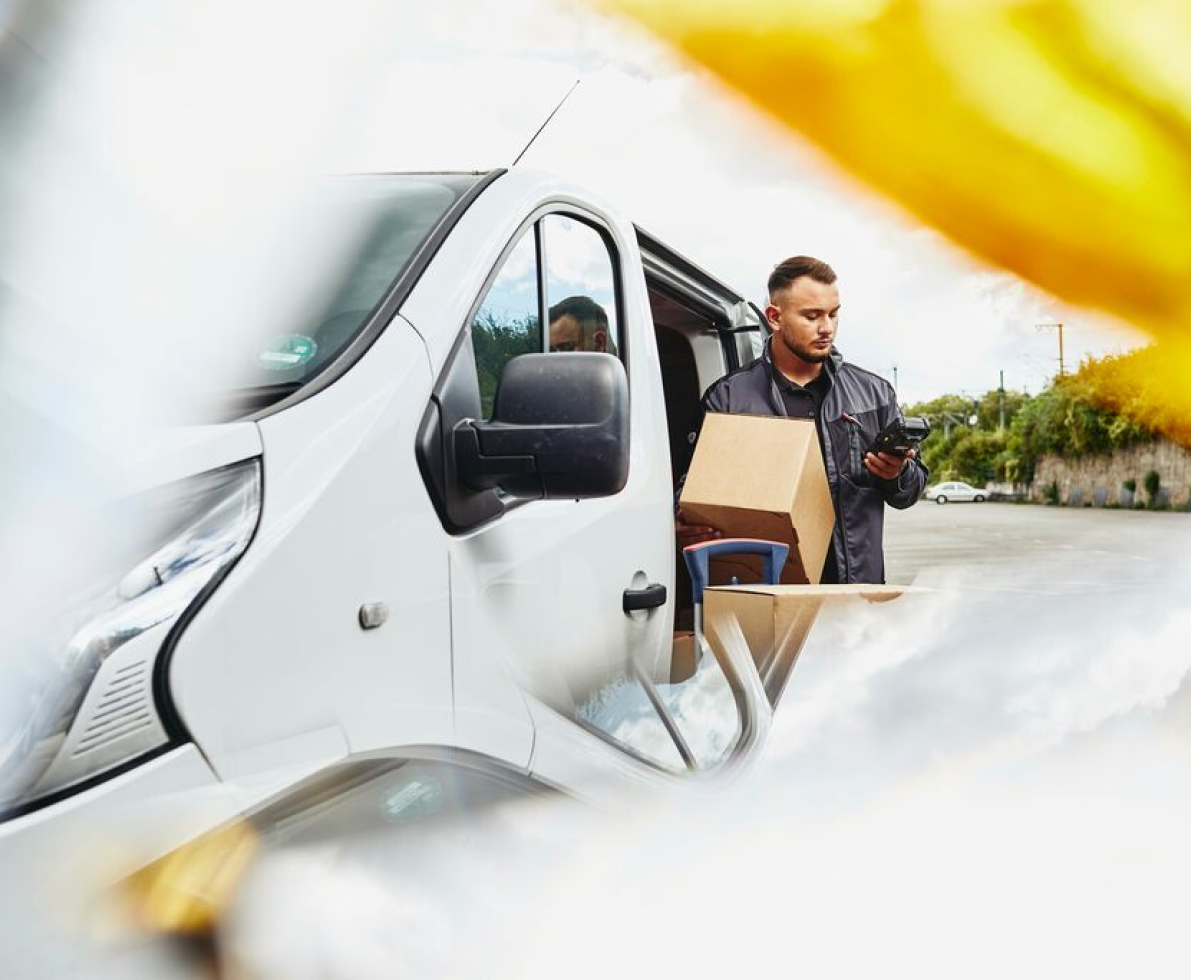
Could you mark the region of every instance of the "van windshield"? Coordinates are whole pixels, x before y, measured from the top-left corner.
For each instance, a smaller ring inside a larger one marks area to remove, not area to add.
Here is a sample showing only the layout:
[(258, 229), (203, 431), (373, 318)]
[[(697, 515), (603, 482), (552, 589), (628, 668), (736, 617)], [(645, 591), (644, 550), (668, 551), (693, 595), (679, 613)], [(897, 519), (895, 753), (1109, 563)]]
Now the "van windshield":
[(232, 399), (248, 407), (261, 407), (299, 388), (337, 357), (361, 332), (428, 237), (463, 194), (480, 179), (477, 175), (363, 175), (329, 179), (284, 232), (289, 248), (299, 254), (278, 257), (288, 276), (268, 303), (267, 322), (258, 322), (244, 335), (250, 349), (243, 350)]

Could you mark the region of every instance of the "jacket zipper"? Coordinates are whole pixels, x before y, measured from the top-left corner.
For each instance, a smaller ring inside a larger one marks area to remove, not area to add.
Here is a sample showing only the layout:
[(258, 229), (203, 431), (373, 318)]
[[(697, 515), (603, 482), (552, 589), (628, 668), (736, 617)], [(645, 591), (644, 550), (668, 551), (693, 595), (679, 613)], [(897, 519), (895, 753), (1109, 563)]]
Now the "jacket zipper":
[(863, 452), (860, 441), (861, 425), (857, 419), (848, 413), (841, 412), (841, 419), (849, 424), (849, 462), (852, 478), (859, 486), (866, 483), (866, 471), (863, 465)]
[[(844, 583), (850, 582), (851, 578), (847, 538), (839, 498), (839, 476), (833, 484), (829, 478), (829, 491), (833, 501), (836, 522), (842, 547), (836, 557), (836, 572), (837, 580)], [(825, 422), (829, 417), (827, 413), (827, 403), (834, 393), (834, 383), (820, 408), (821, 421), (824, 423), (821, 430), (823, 439), (824, 460), (825, 466), (834, 466), (834, 459), (830, 428)], [(834, 553), (834, 533), (830, 545)]]

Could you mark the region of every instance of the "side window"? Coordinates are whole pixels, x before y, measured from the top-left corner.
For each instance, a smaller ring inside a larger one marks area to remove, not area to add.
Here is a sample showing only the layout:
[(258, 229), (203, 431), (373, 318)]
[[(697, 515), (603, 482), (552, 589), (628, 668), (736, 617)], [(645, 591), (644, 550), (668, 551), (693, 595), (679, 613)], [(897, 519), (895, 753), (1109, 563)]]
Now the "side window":
[(662, 707), (672, 720), (676, 736), (682, 739), (694, 768), (712, 768), (724, 761), (739, 742), (743, 733), (741, 717), (734, 693), (715, 652), (697, 637), (680, 634), (675, 637), (675, 653), (669, 683), (657, 683), (656, 688)]
[(690, 634), (681, 634), (675, 637), (672, 661), (661, 666), (660, 672), (636, 661), (623, 674), (590, 694), (575, 710), (576, 719), (648, 761), (673, 772), (712, 768), (724, 761), (739, 742), (743, 731), (735, 694), (715, 653)]
[(618, 325), (615, 280), (612, 257), (602, 235), (592, 226), (566, 215), (552, 214), (543, 218), (540, 223), (544, 246), (549, 335), (549, 350), (603, 352), (619, 356), (620, 341)]
[(482, 419), (491, 419), (496, 388), (505, 366), (513, 357), (526, 353), (542, 352), (544, 348), (539, 312), (539, 270), (535, 240), (535, 229), (531, 227), (525, 231), (505, 261), (485, 296), (472, 322), (472, 340), (479, 381)]
[(636, 673), (624, 665), (624, 672), (591, 691), (582, 700), (575, 703), (573, 717), (582, 725), (604, 736), (641, 758), (671, 772), (683, 772), (685, 764), (672, 735), (662, 718), (655, 699)]

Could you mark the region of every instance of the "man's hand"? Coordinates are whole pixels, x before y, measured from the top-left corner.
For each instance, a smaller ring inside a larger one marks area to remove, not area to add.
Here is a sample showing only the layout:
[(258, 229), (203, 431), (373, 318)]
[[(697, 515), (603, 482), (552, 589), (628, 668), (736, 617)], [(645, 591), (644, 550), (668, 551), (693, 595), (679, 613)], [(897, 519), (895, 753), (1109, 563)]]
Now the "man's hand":
[(722, 537), (721, 532), (712, 526), (686, 523), (683, 513), (680, 508), (676, 514), (675, 527), (676, 544), (679, 550), (693, 544)]
[(866, 453), (864, 460), (865, 467), (874, 475), (883, 480), (896, 480), (909, 460), (915, 458), (917, 454), (916, 450), (909, 450), (904, 457), (891, 453)]

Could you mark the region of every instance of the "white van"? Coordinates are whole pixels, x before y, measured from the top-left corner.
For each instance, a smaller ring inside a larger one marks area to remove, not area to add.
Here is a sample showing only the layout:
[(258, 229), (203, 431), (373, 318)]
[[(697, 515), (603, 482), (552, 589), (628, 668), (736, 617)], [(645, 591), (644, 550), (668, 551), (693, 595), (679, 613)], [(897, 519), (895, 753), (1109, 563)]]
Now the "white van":
[(707, 656), (692, 676), (677, 681), (670, 664), (677, 588), (673, 517), (675, 475), (685, 471), (699, 395), (715, 378), (755, 357), (762, 333), (756, 309), (589, 193), (548, 176), (515, 170), (476, 174), (374, 175), (343, 178), (344, 204), (368, 215), (354, 261), (343, 268), (324, 305), (259, 350), (257, 377), (223, 403), (225, 422), (179, 431), (159, 488), (134, 501), (160, 530), (155, 546), (113, 570), (108, 594), (80, 618), (2, 761), (0, 847), (29, 861), (65, 827), (135, 820), (143, 860), (229, 817), (330, 784), (377, 760), (413, 759), (503, 772), (582, 795), (728, 768), (755, 753), (771, 712), (744, 660), (726, 667)]

